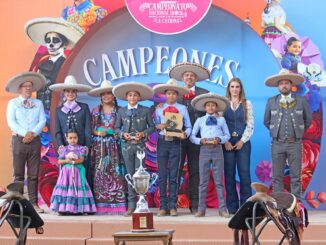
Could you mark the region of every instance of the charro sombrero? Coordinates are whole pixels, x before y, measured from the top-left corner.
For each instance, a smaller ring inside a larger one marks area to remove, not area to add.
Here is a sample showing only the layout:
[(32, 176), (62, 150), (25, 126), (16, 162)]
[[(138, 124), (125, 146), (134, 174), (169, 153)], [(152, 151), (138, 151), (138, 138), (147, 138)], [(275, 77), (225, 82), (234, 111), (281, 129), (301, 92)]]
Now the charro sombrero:
[(160, 84), (153, 86), (154, 94), (162, 94), (166, 92), (168, 90), (173, 90), (177, 92), (178, 92), (178, 96), (182, 96), (188, 93), (189, 93), (189, 89), (188, 89), (184, 87), (179, 86), (177, 81), (175, 79), (171, 78), (164, 84)]
[(77, 90), (79, 92), (87, 92), (92, 89), (92, 87), (88, 85), (83, 84), (79, 84), (74, 76), (70, 75), (69, 75), (65, 77), (64, 83), (60, 83), (54, 84), (49, 86), (49, 89), (53, 91), (61, 91), (69, 89)]
[(55, 32), (65, 36), (68, 40), (67, 48), (72, 48), (84, 34), (84, 31), (80, 27), (73, 24), (63, 19), (57, 18), (46, 17), (42, 18), (36, 18), (29, 21), (25, 24), (25, 31), (29, 38), (34, 42), (40, 45), (45, 45), (45, 35), (50, 32)]
[(41, 74), (36, 72), (24, 72), (15, 76), (8, 80), (7, 84), (6, 84), (5, 88), (7, 92), (15, 93), (19, 93), (19, 89), (21, 85), (25, 82), (32, 82), (33, 84), (32, 91), (37, 91), (41, 89), (45, 86), (46, 82), (46, 78)]
[(140, 95), (140, 101), (151, 99), (153, 95), (153, 89), (147, 85), (143, 83), (137, 82), (131, 81), (133, 82), (125, 82), (115, 86), (112, 91), (115, 97), (116, 97), (122, 100), (126, 100), (126, 96), (128, 92), (135, 91), (139, 93)]
[(192, 98), (191, 104), (195, 109), (201, 111), (205, 111), (205, 104), (209, 102), (213, 102), (217, 104), (218, 108), (216, 109), (220, 112), (225, 111), (229, 104), (229, 100), (226, 97), (211, 93), (205, 93), (207, 94), (203, 94), (196, 96), (193, 100)]
[(107, 80), (105, 80), (101, 83), (100, 87), (96, 88), (94, 88), (88, 92), (88, 95), (96, 97), (101, 95), (102, 93), (107, 92), (112, 92), (113, 87), (111, 82)]
[(210, 78), (210, 71), (206, 68), (200, 64), (196, 63), (188, 62), (185, 62), (177, 64), (170, 68), (169, 74), (170, 78), (173, 78), (180, 81), (182, 80), (182, 75), (186, 72), (191, 72), (195, 73), (197, 77), (197, 81), (202, 81)]
[(280, 80), (290, 80), (292, 83), (292, 85), (298, 85), (305, 81), (304, 77), (298, 74), (290, 73), (291, 72), (285, 69), (281, 69), (279, 73), (279, 74), (274, 75), (267, 78), (266, 77), (265, 84), (266, 86), (271, 87), (278, 87), (278, 84)]

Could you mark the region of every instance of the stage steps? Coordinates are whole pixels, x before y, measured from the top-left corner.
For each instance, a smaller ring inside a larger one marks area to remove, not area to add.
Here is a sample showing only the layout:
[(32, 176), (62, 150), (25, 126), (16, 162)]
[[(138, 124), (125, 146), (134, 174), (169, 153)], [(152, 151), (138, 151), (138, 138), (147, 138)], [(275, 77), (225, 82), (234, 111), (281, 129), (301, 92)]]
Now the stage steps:
[[(44, 235), (37, 235), (34, 230), (29, 230), (27, 245), (109, 245), (114, 244), (112, 237), (112, 233), (123, 230), (129, 230), (131, 227), (131, 218), (127, 218), (120, 216), (58, 216), (51, 214), (41, 215), (45, 221), (44, 231)], [(206, 245), (232, 245), (232, 230), (227, 227), (228, 219), (221, 218), (216, 216), (216, 211), (209, 211), (207, 217), (201, 218), (196, 218), (190, 215), (187, 210), (180, 210), (180, 217), (154, 217), (155, 229), (175, 229), (173, 244), (181, 245), (197, 245), (201, 244)], [(304, 235), (302, 244), (313, 245), (321, 244), (326, 245), (326, 212), (310, 212), (310, 224)], [(277, 239), (281, 237), (281, 233), (276, 229), (274, 225), (269, 224), (262, 235), (262, 244), (277, 244)], [(10, 245), (14, 244), (13, 234), (6, 222), (0, 229), (0, 245)], [(163, 244), (159, 242), (129, 242), (126, 244)]]

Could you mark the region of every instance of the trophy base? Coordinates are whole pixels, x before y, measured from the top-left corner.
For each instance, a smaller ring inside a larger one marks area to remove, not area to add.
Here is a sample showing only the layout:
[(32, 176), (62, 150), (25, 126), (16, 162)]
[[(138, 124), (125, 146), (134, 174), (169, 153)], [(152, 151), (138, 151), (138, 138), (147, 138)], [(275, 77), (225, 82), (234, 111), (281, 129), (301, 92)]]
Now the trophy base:
[(132, 215), (133, 227), (132, 232), (143, 232), (154, 231), (153, 222), (153, 213), (133, 213)]

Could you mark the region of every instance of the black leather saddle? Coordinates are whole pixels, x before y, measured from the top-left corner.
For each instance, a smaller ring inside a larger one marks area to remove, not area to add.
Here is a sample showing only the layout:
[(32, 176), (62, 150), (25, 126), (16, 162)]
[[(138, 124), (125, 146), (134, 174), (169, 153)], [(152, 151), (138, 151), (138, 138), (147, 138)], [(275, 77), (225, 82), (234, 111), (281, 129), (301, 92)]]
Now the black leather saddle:
[(0, 192), (0, 228), (4, 222), (7, 221), (16, 237), (16, 245), (21, 245), (26, 244), (27, 236), (27, 230), (31, 228), (35, 228), (37, 234), (43, 234), (44, 231), (43, 228), (44, 223), (42, 219), (39, 215), (35, 210), (32, 204), (22, 195), (23, 191), (23, 182), (16, 182), (7, 186), (8, 192)]
[(251, 244), (261, 244), (259, 238), (267, 224), (271, 221), (273, 222), (283, 235), (278, 243), (281, 245), (286, 238), (288, 240), (290, 245), (300, 245), (300, 237), (299, 230), (300, 220), (299, 216), (295, 210), (296, 204), (297, 202), (295, 196), (290, 193), (284, 192), (275, 192), (269, 195), (268, 192), (268, 187), (260, 183), (252, 183), (252, 188), (256, 190), (256, 194), (252, 196), (245, 202), (231, 219), (228, 224), (229, 227), (234, 230), (234, 244), (249, 245), (249, 238), (248, 231), (250, 231), (252, 237)]

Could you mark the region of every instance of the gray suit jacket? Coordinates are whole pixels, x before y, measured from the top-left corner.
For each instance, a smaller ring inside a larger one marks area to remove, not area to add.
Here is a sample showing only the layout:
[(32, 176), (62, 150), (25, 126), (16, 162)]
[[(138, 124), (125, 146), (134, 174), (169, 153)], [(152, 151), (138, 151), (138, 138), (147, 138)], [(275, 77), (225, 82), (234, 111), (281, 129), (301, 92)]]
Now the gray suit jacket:
[[(136, 118), (136, 130), (139, 132), (144, 132), (145, 136), (145, 138), (154, 131), (155, 125), (153, 121), (152, 114), (150, 108), (143, 106), (138, 104), (138, 106)], [(120, 108), (117, 114), (117, 116), (115, 124), (115, 130), (118, 135), (122, 138), (122, 134), (125, 133), (129, 133), (130, 128), (131, 124), (131, 117), (128, 113), (128, 107), (126, 106), (127, 107)]]
[[(303, 137), (304, 130), (310, 126), (312, 121), (312, 117), (308, 103), (304, 97), (298, 96), (292, 94), (292, 97), (296, 100), (296, 104), (292, 111), (291, 115), (296, 137), (300, 139)], [(279, 104), (281, 98), (281, 94), (275, 96), (268, 99), (265, 110), (264, 120), (264, 124), (269, 130), (272, 138), (277, 138), (279, 129), (283, 114)]]

